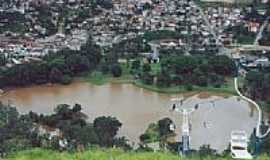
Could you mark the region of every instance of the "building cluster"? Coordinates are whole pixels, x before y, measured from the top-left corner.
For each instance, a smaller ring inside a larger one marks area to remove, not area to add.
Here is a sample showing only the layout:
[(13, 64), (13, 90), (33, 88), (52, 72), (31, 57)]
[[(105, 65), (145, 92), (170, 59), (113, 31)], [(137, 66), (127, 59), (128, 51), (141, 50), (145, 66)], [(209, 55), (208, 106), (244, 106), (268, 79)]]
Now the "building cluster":
[(209, 20), (216, 33), (218, 33), (219, 37), (218, 37), (221, 42), (225, 45), (233, 43), (233, 34), (230, 33), (225, 31), (227, 28), (236, 26), (241, 24), (243, 19), (244, 19), (244, 15), (242, 13), (242, 9), (238, 8), (220, 7), (207, 7), (204, 12), (207, 17)]
[[(76, 11), (86, 11), (90, 10), (90, 5), (84, 0), (19, 0), (7, 1), (0, 4), (0, 55), (5, 57), (6, 63), (9, 65), (16, 64), (20, 64), (29, 60), (46, 55), (50, 52), (55, 52), (64, 48), (69, 48), (73, 50), (79, 50), (82, 44), (86, 43), (89, 35), (87, 30), (86, 21), (78, 21), (79, 15)], [(14, 26), (15, 30), (11, 30)]]
[[(249, 32), (258, 32), (262, 22), (255, 17), (247, 19), (244, 15), (248, 12), (252, 12), (250, 8), (233, 7), (225, 6), (200, 8), (194, 1), (190, 0), (103, 0), (99, 1), (79, 0), (22, 0), (6, 1), (0, 0), (0, 38), (0, 53), (8, 57), (41, 56), (45, 55), (51, 51), (56, 51), (67, 47), (71, 49), (77, 50), (87, 41), (89, 31), (93, 39), (99, 46), (106, 47), (110, 47), (124, 40), (131, 39), (150, 31), (168, 30), (181, 35), (181, 38), (173, 40), (164, 40), (160, 43), (162, 48), (176, 47), (191, 52), (205, 52), (216, 51), (222, 45), (230, 45), (234, 40), (233, 33), (225, 31), (226, 29), (234, 26), (243, 25), (247, 28)], [(258, 13), (265, 17), (265, 10), (258, 10)], [(12, 29), (14, 29), (21, 32), (19, 34)], [(214, 31), (217, 36), (212, 36)], [(270, 29), (270, 24), (266, 29)], [(210, 21), (208, 25), (206, 21)]]
[[(93, 36), (98, 44), (102, 46), (112, 46), (114, 43), (141, 35), (147, 31), (169, 30), (179, 33), (188, 39), (183, 38), (180, 41), (190, 46), (185, 46), (185, 48), (189, 48), (196, 51), (204, 52), (214, 49), (214, 52), (221, 45), (230, 45), (235, 42), (234, 32), (227, 31), (228, 29), (238, 26), (244, 27), (249, 33), (257, 33), (259, 30), (267, 13), (265, 9), (259, 9), (255, 12), (261, 15), (260, 17), (252, 16), (249, 18), (246, 16), (252, 14), (252, 10), (251, 6), (243, 7), (235, 5), (223, 5), (207, 7), (202, 9), (191, 0), (179, 0), (181, 1), (173, 0), (112, 0), (113, 7), (107, 10), (100, 8), (101, 12), (91, 20), (93, 24)], [(213, 37), (212, 31), (213, 32), (217, 33), (217, 37)], [(210, 25), (205, 22), (205, 18), (209, 21)], [(176, 45), (171, 43), (168, 45)]]
[[(146, 31), (152, 31), (167, 30), (175, 32), (183, 35), (183, 39), (180, 41), (186, 44), (191, 44), (190, 48), (201, 50), (205, 50), (206, 47), (210, 45), (214, 42), (213, 38), (209, 30), (209, 28), (205, 23), (201, 14), (197, 6), (194, 1), (188, 0), (183, 0), (179, 1), (175, 0), (131, 0), (130, 1), (124, 0), (113, 0), (113, 8), (109, 10), (105, 10), (101, 8), (102, 12), (94, 18), (92, 20), (93, 26), (92, 30), (95, 41), (102, 46), (111, 46), (115, 43), (118, 43), (119, 41), (135, 37), (142, 34)], [(188, 41), (193, 43), (185, 43)]]
[(11, 35), (9, 36), (4, 35), (0, 35), (0, 56), (4, 56), (7, 66), (11, 66), (14, 64), (19, 64), (30, 61), (31, 60), (39, 60), (39, 58), (51, 52), (51, 53), (56, 52), (62, 49), (68, 48), (74, 50), (79, 50), (82, 44), (83, 44), (87, 41), (88, 37), (87, 31), (83, 30), (73, 30), (70, 35), (58, 34), (53, 35), (43, 38), (38, 38), (36, 39), (32, 37), (22, 36)]

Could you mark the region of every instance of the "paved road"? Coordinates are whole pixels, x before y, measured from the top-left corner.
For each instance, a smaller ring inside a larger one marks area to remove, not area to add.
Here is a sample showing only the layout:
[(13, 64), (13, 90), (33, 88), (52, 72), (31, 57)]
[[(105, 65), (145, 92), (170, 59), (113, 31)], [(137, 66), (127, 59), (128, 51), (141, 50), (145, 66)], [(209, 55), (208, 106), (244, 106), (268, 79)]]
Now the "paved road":
[(219, 41), (218, 37), (215, 31), (214, 32), (214, 28), (210, 23), (208, 19), (204, 13), (203, 9), (198, 5), (195, 6), (197, 7), (199, 11), (201, 16), (202, 16), (205, 23), (207, 25), (208, 29), (212, 35), (213, 35), (216, 40), (216, 42), (220, 42)]
[(254, 45), (258, 45), (258, 42), (262, 37), (263, 32), (268, 23), (269, 19), (270, 21), (270, 16), (268, 16), (264, 22), (262, 26), (261, 26), (259, 31), (254, 42)]
[[(238, 86), (238, 78), (235, 78), (234, 81), (235, 85), (235, 89), (237, 93), (241, 98), (254, 105), (256, 108), (258, 112), (258, 119), (256, 129), (256, 136), (260, 138), (263, 138), (267, 136), (270, 132), (270, 127), (268, 130), (265, 134), (262, 134), (260, 130), (262, 121), (262, 111), (260, 107), (256, 102), (249, 98), (245, 96), (239, 91)], [(204, 13), (202, 8), (200, 6), (196, 5), (200, 12), (210, 32), (214, 37), (215, 38), (217, 43), (222, 45), (221, 50), (221, 54), (228, 55), (226, 56), (232, 57), (232, 53), (233, 53), (237, 50), (233, 49), (225, 48), (223, 44), (221, 43), (219, 43), (219, 39), (217, 35), (209, 21)], [(253, 49), (257, 50), (259, 49), (266, 50), (270, 50), (270, 46), (266, 46), (250, 45), (246, 46), (242, 45), (237, 49)], [(260, 29), (260, 31), (255, 40), (254, 44), (257, 44), (257, 42), (261, 37), (264, 29), (268, 23), (269, 18), (270, 20), (270, 15), (265, 21), (263, 25)]]
[(235, 79), (234, 77), (235, 89), (237, 93), (241, 98), (254, 105), (256, 108), (258, 112), (258, 119), (256, 127), (256, 136), (259, 138), (263, 138), (267, 136), (270, 132), (270, 128), (268, 129), (266, 133), (262, 134), (261, 132), (262, 118), (262, 111), (260, 107), (256, 102), (249, 98), (245, 96), (239, 91), (238, 84), (238, 78), (236, 77)]
[(215, 41), (216, 39), (216, 44), (220, 44), (221, 45), (220, 48), (219, 54), (222, 55), (226, 55), (230, 57), (232, 57), (232, 56), (231, 52), (232, 53), (230, 49), (226, 48), (225, 47), (221, 41), (220, 43), (220, 40), (215, 30), (215, 27), (212, 25), (211, 24), (208, 19), (206, 15), (205, 15), (203, 10), (200, 6), (196, 4), (196, 6), (199, 11), (201, 16), (202, 16), (205, 23), (206, 24), (209, 31), (214, 37)]
[(253, 51), (256, 50), (254, 51), (258, 50), (261, 50), (270, 51), (270, 46), (266, 46), (256, 45), (240, 45), (238, 46), (233, 48), (232, 50), (237, 51), (235, 50), (240, 50)]

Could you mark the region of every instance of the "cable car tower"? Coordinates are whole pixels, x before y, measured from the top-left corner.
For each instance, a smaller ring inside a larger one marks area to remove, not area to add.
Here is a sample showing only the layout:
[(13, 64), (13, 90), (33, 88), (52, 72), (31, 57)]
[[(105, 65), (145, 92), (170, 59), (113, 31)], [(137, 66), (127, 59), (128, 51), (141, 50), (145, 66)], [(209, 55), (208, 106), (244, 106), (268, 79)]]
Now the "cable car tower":
[(177, 112), (181, 114), (183, 116), (182, 119), (181, 134), (182, 146), (179, 145), (178, 150), (179, 154), (182, 155), (187, 155), (190, 150), (190, 137), (191, 125), (189, 117), (194, 111), (198, 109), (198, 105), (196, 105), (192, 108), (183, 108), (184, 97), (181, 98), (172, 98), (171, 101), (173, 102), (172, 106), (172, 110)]

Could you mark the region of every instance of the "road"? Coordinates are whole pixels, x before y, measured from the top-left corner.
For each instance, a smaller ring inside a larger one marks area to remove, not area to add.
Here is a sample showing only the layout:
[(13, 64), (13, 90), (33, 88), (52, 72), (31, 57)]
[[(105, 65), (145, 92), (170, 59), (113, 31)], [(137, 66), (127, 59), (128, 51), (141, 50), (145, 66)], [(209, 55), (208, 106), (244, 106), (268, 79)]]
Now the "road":
[(264, 22), (262, 26), (261, 26), (259, 31), (254, 42), (254, 45), (258, 45), (258, 42), (262, 37), (263, 32), (268, 23), (269, 19), (270, 21), (270, 16), (268, 16)]
[(217, 44), (219, 41), (218, 37), (215, 31), (214, 30), (214, 29), (210, 23), (208, 19), (204, 13), (203, 9), (198, 5), (196, 4), (197, 9), (199, 10), (200, 14), (203, 18), (204, 21), (208, 28), (209, 32), (213, 35), (216, 40)]
[[(255, 106), (258, 112), (258, 119), (256, 127), (256, 136), (259, 138), (263, 138), (267, 136), (270, 132), (270, 128), (268, 129), (266, 133), (262, 134), (261, 132), (262, 118), (262, 111), (260, 107), (256, 102), (249, 98), (245, 96), (239, 91), (238, 84), (238, 79), (237, 76), (234, 80), (235, 85), (235, 89), (237, 93), (241, 98)], [(222, 45), (221, 48), (221, 54), (228, 55), (226, 56), (232, 57), (232, 53), (237, 50), (227, 48), (226, 49), (222, 43), (221, 44), (217, 35), (205, 14), (204, 14), (203, 10), (200, 6), (196, 5), (208, 28), (210, 32), (214, 37), (216, 39), (216, 43)], [(268, 16), (264, 22), (263, 26), (261, 27), (259, 32), (254, 43), (255, 45), (247, 46), (242, 46), (238, 49), (247, 49), (247, 48), (251, 49), (255, 49), (270, 50), (270, 47), (256, 45), (258, 42), (258, 41), (261, 37), (264, 29), (268, 23), (268, 21), (270, 18), (270, 16)]]
[(206, 15), (205, 15), (203, 10), (199, 5), (195, 4), (200, 13), (200, 14), (202, 17), (205, 23), (206, 24), (209, 31), (214, 37), (214, 38), (216, 42), (216, 44), (222, 45), (220, 47), (220, 49), (219, 54), (222, 55), (226, 55), (230, 57), (232, 57), (232, 53), (230, 49), (226, 48), (225, 47), (223, 44), (224, 43), (221, 43), (219, 38), (216, 32), (215, 33), (215, 29), (213, 25), (211, 25)]
[(245, 96), (239, 91), (238, 82), (238, 78), (236, 77), (234, 78), (235, 90), (240, 97), (246, 101), (254, 105), (256, 108), (258, 112), (258, 118), (256, 128), (256, 136), (259, 138), (263, 138), (267, 136), (270, 132), (270, 128), (268, 128), (267, 132), (263, 134), (261, 133), (262, 117), (262, 111), (260, 107), (256, 102), (249, 98)]
[(235, 48), (231, 49), (235, 52), (237, 51), (235, 50), (239, 50), (252, 51), (256, 51), (261, 50), (270, 51), (270, 46), (266, 46), (256, 45), (240, 45), (236, 47), (234, 46), (230, 46)]

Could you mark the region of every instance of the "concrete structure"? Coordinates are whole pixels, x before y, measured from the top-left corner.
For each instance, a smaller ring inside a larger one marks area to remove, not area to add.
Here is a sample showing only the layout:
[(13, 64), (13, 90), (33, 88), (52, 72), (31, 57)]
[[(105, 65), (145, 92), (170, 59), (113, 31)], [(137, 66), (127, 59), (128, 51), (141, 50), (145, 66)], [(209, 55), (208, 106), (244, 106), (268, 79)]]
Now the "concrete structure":
[(231, 138), (230, 142), (231, 146), (230, 146), (232, 158), (237, 159), (251, 159), (253, 158), (249, 152), (248, 151), (248, 138), (246, 132), (242, 131), (232, 131), (231, 136)]
[(183, 103), (183, 99), (180, 98), (180, 99), (177, 98), (175, 99), (170, 100), (176, 103), (173, 104), (173, 111), (175, 111), (181, 113), (183, 116), (182, 124), (181, 129), (181, 135), (182, 145), (181, 147), (179, 146), (179, 154), (187, 154), (190, 150), (190, 135), (191, 125), (189, 117), (196, 109), (196, 107), (189, 109), (179, 109), (180, 105), (181, 107)]

